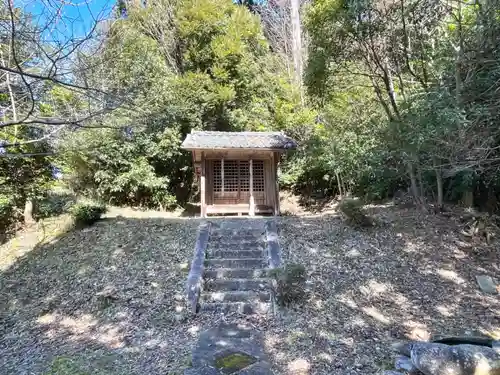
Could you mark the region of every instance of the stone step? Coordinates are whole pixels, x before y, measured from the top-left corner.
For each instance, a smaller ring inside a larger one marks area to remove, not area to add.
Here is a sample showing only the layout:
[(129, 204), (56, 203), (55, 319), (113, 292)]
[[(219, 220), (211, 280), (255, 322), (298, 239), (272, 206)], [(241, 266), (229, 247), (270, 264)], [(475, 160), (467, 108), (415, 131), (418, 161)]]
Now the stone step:
[(230, 259), (259, 258), (263, 258), (264, 254), (262, 249), (254, 249), (250, 250), (213, 250), (208, 252), (210, 258), (223, 258)]
[(214, 269), (206, 269), (204, 275), (204, 279), (218, 279), (247, 278), (260, 278), (268, 276), (268, 269), (264, 268), (255, 269), (247, 268), (218, 268)]
[(239, 241), (234, 241), (226, 242), (217, 241), (213, 242), (209, 242), (207, 247), (207, 251), (224, 250), (250, 250), (263, 249), (266, 247), (264, 242), (260, 241), (243, 242)]
[(230, 302), (228, 303), (202, 303), (200, 306), (200, 312), (215, 312), (224, 314), (235, 313), (249, 315), (256, 313), (261, 314), (266, 314), (270, 311), (271, 303), (258, 303), (258, 304), (247, 302)]
[(266, 278), (247, 279), (243, 278), (236, 278), (232, 279), (217, 279), (207, 280), (204, 286), (204, 290), (209, 291), (244, 291), (242, 290), (258, 291), (267, 290), (271, 288), (271, 283), (270, 279)]
[(230, 302), (270, 302), (271, 298), (270, 292), (238, 291), (222, 291), (218, 292), (210, 292), (201, 294), (201, 300), (205, 303)]
[(262, 268), (267, 267), (268, 263), (265, 259), (261, 258), (253, 258), (239, 259), (237, 258), (229, 259), (209, 259), (205, 260), (207, 269), (208, 268)]
[(211, 233), (209, 239), (210, 237), (210, 243), (221, 243), (228, 244), (238, 242), (265, 242), (265, 237), (260, 234), (236, 234), (224, 235)]
[(266, 232), (264, 228), (247, 228), (243, 227), (243, 228), (232, 229), (226, 228), (212, 228), (210, 234), (222, 235), (261, 235)]

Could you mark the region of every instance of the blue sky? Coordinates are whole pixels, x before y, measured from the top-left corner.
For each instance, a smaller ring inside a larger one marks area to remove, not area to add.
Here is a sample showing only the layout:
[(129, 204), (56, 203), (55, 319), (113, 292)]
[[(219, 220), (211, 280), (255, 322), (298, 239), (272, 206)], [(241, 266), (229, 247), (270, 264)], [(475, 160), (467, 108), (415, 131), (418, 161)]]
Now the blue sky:
[[(116, 0), (16, 0), (15, 6), (23, 9), (25, 13), (29, 13), (33, 15), (35, 23), (37, 23), (41, 26), (50, 23), (53, 27), (48, 33), (52, 39), (61, 39), (71, 36), (80, 37), (86, 34), (95, 22), (95, 20), (100, 20), (108, 18), (111, 12)], [(58, 20), (56, 22), (52, 21), (54, 19)]]

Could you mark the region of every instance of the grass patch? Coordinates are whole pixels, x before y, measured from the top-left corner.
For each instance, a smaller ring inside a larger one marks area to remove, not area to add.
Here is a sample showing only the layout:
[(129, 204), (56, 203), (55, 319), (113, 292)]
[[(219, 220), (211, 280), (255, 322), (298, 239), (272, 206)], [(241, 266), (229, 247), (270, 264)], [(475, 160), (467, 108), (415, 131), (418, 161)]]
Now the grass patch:
[(241, 353), (233, 353), (217, 359), (216, 360), (216, 367), (226, 373), (232, 373), (238, 370), (241, 370), (256, 362), (255, 358), (245, 354)]

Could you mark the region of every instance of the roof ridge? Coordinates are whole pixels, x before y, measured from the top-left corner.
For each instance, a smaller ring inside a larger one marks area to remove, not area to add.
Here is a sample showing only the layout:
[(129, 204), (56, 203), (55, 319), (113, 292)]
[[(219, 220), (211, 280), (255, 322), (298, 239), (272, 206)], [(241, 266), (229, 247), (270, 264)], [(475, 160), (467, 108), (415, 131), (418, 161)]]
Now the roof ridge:
[(229, 134), (236, 133), (238, 134), (245, 133), (253, 134), (258, 133), (275, 133), (279, 134), (283, 133), (280, 131), (259, 131), (249, 130), (239, 131), (219, 130), (191, 130), (191, 133), (231, 133)]
[(212, 149), (235, 148), (242, 149), (247, 148), (270, 149), (293, 149), (297, 147), (296, 142), (282, 132), (253, 132), (249, 131), (239, 132), (209, 131), (198, 131), (194, 130), (187, 135), (181, 147), (188, 149), (203, 148)]
[(284, 135), (284, 133), (279, 131), (224, 131), (198, 130), (192, 130), (191, 132), (192, 134), (207, 133), (211, 133), (230, 134), (247, 135), (269, 134)]

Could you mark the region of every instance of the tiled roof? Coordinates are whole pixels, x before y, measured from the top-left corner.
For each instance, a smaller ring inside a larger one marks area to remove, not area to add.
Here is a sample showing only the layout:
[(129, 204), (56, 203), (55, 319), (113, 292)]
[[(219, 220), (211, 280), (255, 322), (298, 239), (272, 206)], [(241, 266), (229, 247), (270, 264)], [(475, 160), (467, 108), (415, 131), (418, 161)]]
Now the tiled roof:
[(293, 139), (280, 132), (230, 132), (208, 131), (192, 131), (186, 138), (182, 144), (183, 149), (241, 149), (245, 148), (258, 149), (294, 149), (298, 146)]

